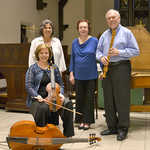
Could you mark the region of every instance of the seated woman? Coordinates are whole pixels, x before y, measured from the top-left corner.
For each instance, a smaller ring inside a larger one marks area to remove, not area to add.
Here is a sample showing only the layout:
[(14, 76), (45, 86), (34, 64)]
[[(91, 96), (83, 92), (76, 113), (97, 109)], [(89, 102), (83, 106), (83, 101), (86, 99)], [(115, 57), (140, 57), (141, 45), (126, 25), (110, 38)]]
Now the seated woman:
[[(36, 124), (38, 128), (44, 127), (48, 124), (52, 124), (57, 125), (56, 122), (57, 118), (55, 118), (55, 115), (59, 114), (60, 115), (63, 122), (63, 126), (64, 128), (63, 132), (65, 137), (70, 137), (74, 135), (73, 118), (73, 113), (63, 109), (62, 108), (54, 112), (51, 111), (47, 101), (49, 97), (48, 96), (48, 92), (50, 92), (46, 90), (50, 89), (51, 83), (50, 85), (51, 79), (51, 69), (50, 69), (52, 65), (50, 62), (52, 58), (52, 52), (50, 48), (46, 47), (46, 45), (42, 44), (38, 45), (35, 51), (35, 56), (38, 62), (30, 66), (26, 73), (26, 75), (25, 84), (28, 95), (27, 100), (27, 106), (31, 107), (30, 108), (30, 111), (34, 118)], [(63, 105), (68, 108), (72, 109), (72, 102), (64, 98), (63, 93), (64, 95), (64, 87), (63, 82), (58, 68), (55, 64), (54, 71), (55, 82), (59, 84), (60, 88), (60, 92), (59, 96), (61, 97), (60, 100), (63, 101)]]

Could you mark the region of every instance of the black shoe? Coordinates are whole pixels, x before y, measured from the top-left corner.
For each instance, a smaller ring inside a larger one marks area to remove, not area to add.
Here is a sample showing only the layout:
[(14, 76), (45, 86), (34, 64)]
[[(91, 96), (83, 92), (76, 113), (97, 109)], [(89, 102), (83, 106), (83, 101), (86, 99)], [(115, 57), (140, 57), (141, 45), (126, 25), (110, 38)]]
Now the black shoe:
[(99, 134), (104, 135), (110, 135), (117, 134), (117, 129), (108, 129), (103, 131)]
[(126, 128), (122, 129), (120, 129), (118, 130), (117, 139), (118, 141), (122, 141), (122, 140), (126, 139), (128, 133), (128, 129)]

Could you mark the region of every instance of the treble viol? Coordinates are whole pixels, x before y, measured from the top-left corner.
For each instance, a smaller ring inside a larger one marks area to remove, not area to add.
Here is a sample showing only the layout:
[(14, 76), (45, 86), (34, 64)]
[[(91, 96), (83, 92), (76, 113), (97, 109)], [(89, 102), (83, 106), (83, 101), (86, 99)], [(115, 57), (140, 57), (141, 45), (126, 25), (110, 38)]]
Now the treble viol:
[[(51, 64), (51, 66), (49, 66), (49, 70), (51, 70), (50, 75), (51, 80), (51, 84), (48, 84), (46, 88), (46, 89), (48, 93), (48, 97), (46, 102), (48, 103), (49, 107), (49, 108), (52, 112), (56, 112), (58, 109), (62, 108), (66, 110), (74, 113), (75, 112), (74, 111), (70, 109), (63, 106), (62, 107), (63, 103), (59, 94), (60, 94), (60, 88), (59, 84), (55, 82), (55, 77), (54, 73), (55, 74), (54, 72), (55, 68), (54, 64)], [(76, 112), (75, 113), (81, 115), (82, 115), (82, 113)]]
[[(103, 78), (106, 78), (106, 74), (108, 71), (108, 67), (110, 59), (110, 58), (109, 54), (107, 57), (108, 63), (107, 65), (104, 65), (103, 72)], [(116, 30), (112, 30), (112, 36), (110, 45), (109, 49), (109, 51), (111, 47), (112, 48), (114, 40), (116, 34)]]

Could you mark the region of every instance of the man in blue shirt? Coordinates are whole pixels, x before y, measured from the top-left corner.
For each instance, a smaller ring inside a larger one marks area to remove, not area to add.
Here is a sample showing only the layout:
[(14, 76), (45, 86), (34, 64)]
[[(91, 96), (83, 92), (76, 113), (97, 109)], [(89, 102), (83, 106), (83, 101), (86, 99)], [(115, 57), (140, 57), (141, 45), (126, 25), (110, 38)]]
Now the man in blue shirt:
[[(104, 92), (104, 105), (108, 129), (101, 132), (101, 135), (108, 135), (117, 134), (117, 140), (121, 141), (125, 139), (127, 136), (129, 126), (130, 100), (130, 89), (131, 71), (131, 67), (130, 60), (129, 60), (131, 57), (139, 55), (139, 48), (135, 38), (131, 31), (125, 27), (123, 27), (120, 23), (120, 16), (119, 12), (113, 9), (111, 9), (105, 15), (106, 19), (109, 29), (106, 30), (102, 35), (99, 40), (99, 41), (96, 53), (97, 60), (99, 60), (103, 65), (107, 67), (108, 65), (108, 71), (106, 72), (106, 76), (102, 81), (102, 85)], [(114, 37), (112, 37), (112, 31), (116, 32)], [(114, 40), (110, 47), (110, 44), (112, 41), (113, 38)]]

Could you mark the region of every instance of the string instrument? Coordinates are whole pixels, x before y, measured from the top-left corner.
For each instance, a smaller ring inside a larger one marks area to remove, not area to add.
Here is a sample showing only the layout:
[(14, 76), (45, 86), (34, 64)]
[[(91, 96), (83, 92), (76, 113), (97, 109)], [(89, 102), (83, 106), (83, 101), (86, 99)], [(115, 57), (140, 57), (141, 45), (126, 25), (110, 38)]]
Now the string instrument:
[(59, 109), (60, 109), (63, 103), (61, 100), (61, 97), (59, 96), (60, 92), (60, 88), (59, 84), (55, 83), (55, 76), (54, 71), (55, 67), (52, 63), (51, 67), (50, 65), (49, 68), (51, 71), (50, 75), (51, 79), (51, 83), (49, 88), (48, 86), (46, 89), (48, 93), (48, 95), (49, 107), (51, 111), (55, 112)]
[(67, 143), (71, 143), (88, 142), (91, 144), (97, 143), (95, 142), (97, 141), (101, 141), (101, 138), (97, 137), (96, 138), (94, 134), (91, 134), (89, 138), (66, 138), (59, 129), (55, 126), (51, 124), (49, 124), (43, 128), (45, 129), (41, 131), (43, 132), (36, 132), (37, 130), (37, 128), (34, 122), (32, 121), (18, 121), (11, 127), (9, 136), (6, 138), (7, 140), (8, 145), (11, 150), (58, 150), (63, 144)]
[[(108, 63), (107, 65), (104, 65), (103, 72), (103, 78), (106, 78), (106, 75), (108, 71), (108, 67), (110, 59), (110, 58), (109, 54), (107, 57)], [(115, 34), (116, 36), (116, 31), (114, 30), (112, 30), (112, 36), (109, 49), (109, 51), (111, 47), (112, 48), (114, 42)]]
[[(46, 88), (46, 89), (48, 93), (48, 98), (47, 100), (49, 101), (46, 101), (48, 104), (51, 111), (55, 112), (59, 109), (62, 108), (74, 113), (72, 110), (67, 108), (61, 105), (63, 104), (63, 103), (60, 96), (59, 97), (60, 92), (60, 88), (59, 84), (55, 82), (55, 76), (54, 72), (55, 66), (52, 64), (53, 65), (49, 66), (49, 70), (51, 70), (50, 77), (51, 75), (51, 84), (48, 84)], [(75, 113), (81, 115), (82, 115), (82, 113), (76, 112)], [(35, 96), (34, 98), (36, 98)]]

